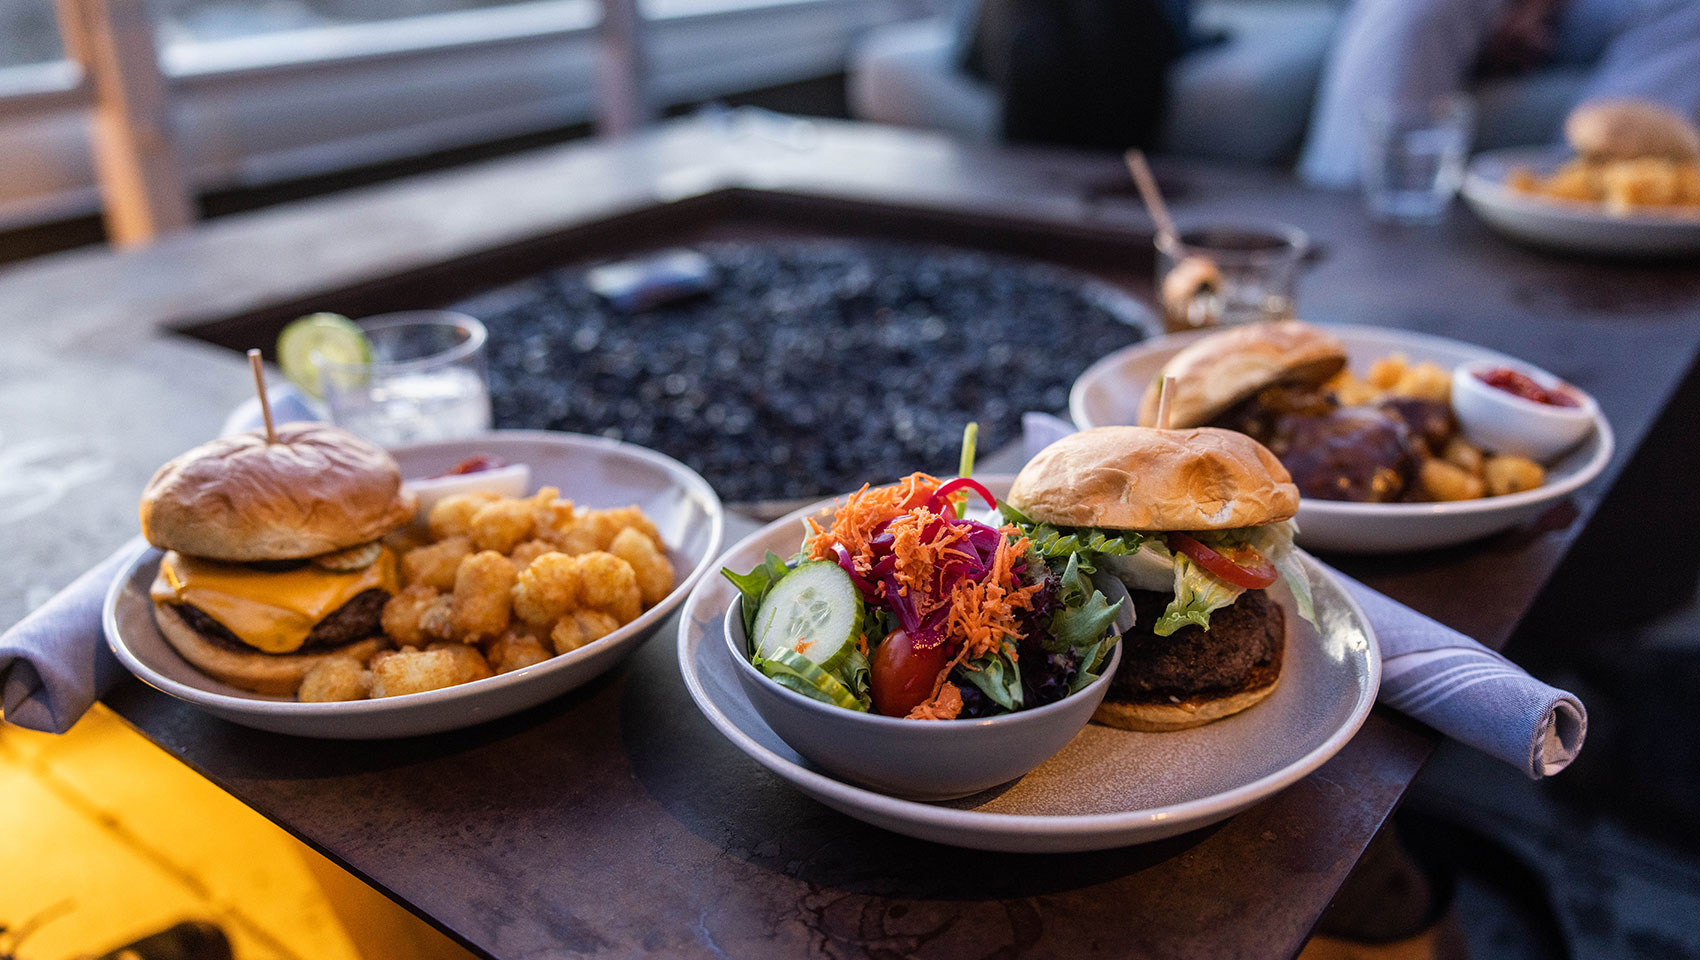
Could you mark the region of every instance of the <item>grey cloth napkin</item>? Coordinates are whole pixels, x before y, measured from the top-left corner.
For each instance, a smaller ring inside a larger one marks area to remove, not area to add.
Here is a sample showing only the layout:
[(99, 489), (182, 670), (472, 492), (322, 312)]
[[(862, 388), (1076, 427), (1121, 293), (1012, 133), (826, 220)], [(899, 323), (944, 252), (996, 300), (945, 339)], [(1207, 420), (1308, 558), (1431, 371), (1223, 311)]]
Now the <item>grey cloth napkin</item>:
[[(1575, 695), (1542, 682), (1496, 652), (1330, 568), (1359, 603), (1374, 628), (1384, 663), (1378, 702), (1427, 724), (1444, 735), (1518, 767), (1534, 780), (1556, 774), (1579, 754), (1588, 727), (1585, 707)], [(1029, 413), (1024, 416), (1024, 446), (1029, 457), (1056, 440), (1076, 431), (1072, 424), (1045, 413)]]
[[(57, 733), (67, 731), (123, 673), (104, 639), (102, 617), (105, 594), (132, 556), (146, 545), (139, 536), (82, 576), (0, 636), (0, 702), (5, 720), (23, 727)], [(321, 419), (316, 410), (289, 384), (276, 384), (267, 389), (276, 422)], [(236, 408), (224, 424), (223, 435), (255, 429), (264, 424), (257, 400), (250, 399)]]
[(97, 697), (124, 674), (103, 638), (102, 609), (109, 586), (144, 544), (139, 536), (96, 566), (0, 636), (0, 702), (5, 720), (23, 727), (54, 733), (64, 733), (91, 707)]

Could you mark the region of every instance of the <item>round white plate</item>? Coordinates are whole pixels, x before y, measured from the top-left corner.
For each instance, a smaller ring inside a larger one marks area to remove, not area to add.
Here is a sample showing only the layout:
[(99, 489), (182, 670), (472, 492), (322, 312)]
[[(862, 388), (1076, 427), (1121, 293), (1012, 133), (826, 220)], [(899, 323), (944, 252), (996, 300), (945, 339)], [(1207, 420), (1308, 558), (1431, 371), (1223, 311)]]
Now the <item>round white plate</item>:
[(585, 647), (511, 673), (448, 688), (392, 698), (338, 703), (304, 703), (246, 692), (207, 677), (183, 660), (157, 629), (148, 592), (162, 553), (150, 547), (141, 551), (115, 581), (105, 601), (104, 622), (108, 643), (124, 666), (149, 685), (232, 722), (275, 732), (336, 739), (379, 739), (427, 734), (469, 726), (515, 713), (582, 685), (612, 667), (644, 641), (707, 573), (723, 541), (723, 513), (719, 499), (704, 479), (680, 462), (645, 448), (597, 437), (537, 431), (500, 431), (473, 439), (400, 448), (394, 452), (405, 477), (432, 477), (473, 454), (490, 454), (530, 466), (535, 486), (559, 486), (564, 497), (593, 508), (640, 505), (660, 530), (681, 581), (665, 599), (628, 625)]
[[(707, 719), (740, 750), (806, 794), (850, 816), (905, 835), (960, 846), (1008, 852), (1066, 852), (1106, 849), (1160, 839), (1225, 819), (1302, 778), (1339, 750), (1356, 732), (1374, 704), (1382, 667), (1372, 628), (1343, 587), (1318, 564), (1310, 565), (1320, 631), (1298, 618), (1286, 593), (1270, 591), (1286, 608), (1289, 630), (1280, 684), (1268, 700), (1242, 713), (1199, 728), (1169, 733), (1136, 733), (1090, 724), (1059, 753), (1027, 775), (1001, 787), (958, 800), (930, 803), (900, 799), (840, 781), (810, 765), (762, 722), (740, 688), (721, 622), (736, 590), (722, 576), (707, 578), (692, 592), (681, 618), (678, 653), (681, 671), (690, 694)], [(732, 547), (715, 565), (741, 571), (757, 566), (768, 550), (790, 557), (802, 541), (801, 519), (831, 505), (829, 500), (776, 521)], [(981, 478), (998, 496), (1007, 492), (1011, 478)]]
[[(1540, 488), (1515, 494), (1460, 502), (1379, 504), (1303, 499), (1296, 518), (1299, 544), (1314, 550), (1360, 553), (1396, 553), (1460, 544), (1514, 527), (1540, 515), (1552, 505), (1593, 479), (1610, 462), (1614, 437), (1604, 414), (1598, 417), (1595, 430), (1575, 448), (1548, 466), (1547, 483)], [(1083, 372), (1072, 387), (1069, 413), (1079, 428), (1137, 423), (1139, 404), (1148, 383), (1157, 376), (1169, 357), (1210, 330), (1168, 336), (1137, 344), (1104, 357)], [(1318, 324), (1344, 341), (1352, 370), (1361, 374), (1374, 360), (1392, 353), (1404, 353), (1413, 363), (1430, 362), (1449, 370), (1461, 363), (1479, 360), (1533, 366), (1492, 350), (1437, 336), (1369, 326)]]
[(1569, 158), (1567, 149), (1550, 147), (1523, 147), (1484, 152), (1472, 159), (1461, 190), (1467, 204), (1486, 223), (1511, 237), (1540, 246), (1577, 253), (1625, 257), (1673, 257), (1700, 254), (1700, 210), (1662, 212), (1653, 210), (1619, 216), (1608, 213), (1603, 207), (1563, 202), (1520, 193), (1505, 185), (1512, 168), (1526, 165), (1546, 175)]

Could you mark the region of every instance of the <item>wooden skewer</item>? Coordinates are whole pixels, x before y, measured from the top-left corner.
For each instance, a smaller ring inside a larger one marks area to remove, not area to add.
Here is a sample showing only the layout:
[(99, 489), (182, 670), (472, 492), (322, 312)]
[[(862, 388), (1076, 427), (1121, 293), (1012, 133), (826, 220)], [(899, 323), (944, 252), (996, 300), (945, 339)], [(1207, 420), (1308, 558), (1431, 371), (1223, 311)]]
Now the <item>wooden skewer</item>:
[(268, 398), (262, 364), (261, 353), (260, 349), (248, 349), (247, 354), (252, 370), (265, 425), (268, 443), (274, 443), (278, 442)]
[(1125, 153), (1124, 157), (1127, 167), (1160, 234), (1166, 236), (1172, 243), (1178, 239), (1177, 231), (1142, 150), (1133, 147)]
[(1162, 381), (1159, 397), (1159, 404), (1156, 416), (1156, 428), (1165, 430), (1169, 429), (1171, 398), (1176, 378), (1171, 375), (1164, 375)]

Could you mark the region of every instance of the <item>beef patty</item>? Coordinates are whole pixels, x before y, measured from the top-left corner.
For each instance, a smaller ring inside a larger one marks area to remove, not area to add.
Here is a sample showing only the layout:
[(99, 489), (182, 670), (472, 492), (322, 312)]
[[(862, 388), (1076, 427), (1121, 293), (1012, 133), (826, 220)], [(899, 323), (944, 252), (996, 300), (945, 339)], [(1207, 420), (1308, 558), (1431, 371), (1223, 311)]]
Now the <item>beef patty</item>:
[(1233, 605), (1212, 612), (1209, 631), (1189, 624), (1165, 638), (1150, 631), (1173, 598), (1172, 593), (1132, 590), (1137, 626), (1122, 639), (1122, 660), (1112, 680), (1108, 699), (1123, 702), (1161, 702), (1198, 696), (1225, 696), (1271, 683), (1278, 677), (1284, 648), (1284, 611), (1261, 590), (1247, 590)]
[[(381, 633), (381, 613), (390, 595), (383, 590), (374, 588), (361, 592), (315, 625), (300, 648), (295, 653), (312, 653), (329, 651)], [(257, 653), (262, 652), (240, 641), (233, 632), (205, 612), (190, 604), (179, 604), (174, 608), (190, 626), (209, 640), (232, 650)]]

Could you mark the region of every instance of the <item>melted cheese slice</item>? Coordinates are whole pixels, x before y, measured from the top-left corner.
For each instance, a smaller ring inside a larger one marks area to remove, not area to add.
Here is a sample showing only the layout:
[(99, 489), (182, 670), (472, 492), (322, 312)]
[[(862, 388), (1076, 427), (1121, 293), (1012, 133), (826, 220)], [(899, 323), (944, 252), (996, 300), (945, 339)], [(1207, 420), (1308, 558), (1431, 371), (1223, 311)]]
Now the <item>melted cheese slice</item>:
[(386, 547), (376, 561), (362, 570), (346, 573), (331, 572), (311, 564), (287, 572), (268, 572), (237, 564), (228, 564), (187, 557), (172, 551), (165, 555), (149, 594), (157, 604), (180, 603), (193, 605), (218, 621), (245, 643), (267, 653), (282, 654), (299, 650), (314, 626), (357, 595), (374, 587), (393, 594), (399, 590), (395, 553)]

